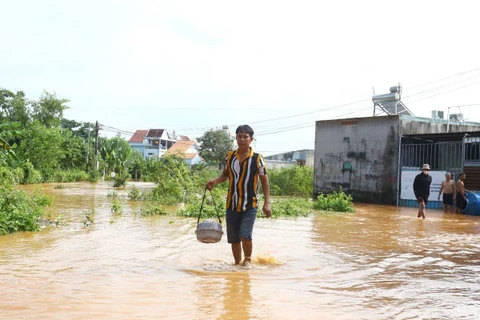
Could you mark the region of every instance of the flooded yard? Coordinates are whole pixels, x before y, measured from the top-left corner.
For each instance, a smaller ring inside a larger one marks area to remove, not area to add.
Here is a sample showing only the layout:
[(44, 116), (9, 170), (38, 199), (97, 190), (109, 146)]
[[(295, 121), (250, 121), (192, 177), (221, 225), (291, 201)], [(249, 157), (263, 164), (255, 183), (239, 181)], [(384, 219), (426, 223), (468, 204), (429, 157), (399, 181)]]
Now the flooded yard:
[[(143, 203), (126, 200), (125, 196), (134, 185), (143, 190), (153, 186), (146, 183), (129, 183), (126, 189), (117, 189), (106, 183), (75, 183), (56, 190), (54, 184), (43, 184), (44, 192), (56, 198), (51, 209), (54, 215), (63, 214), (63, 225), (45, 227), (39, 232), (14, 234), (0, 237), (0, 307), (1, 319), (357, 319), (480, 319), (480, 217), (453, 214), (428, 209), (426, 220), (416, 218), (416, 208), (356, 204), (356, 214), (340, 215), (316, 215), (306, 218), (284, 219), (258, 219), (255, 226), (253, 263), (250, 270), (234, 265), (225, 235), (220, 243), (204, 244), (197, 241), (195, 235), (196, 219), (177, 217), (173, 215), (144, 217), (138, 213)], [(112, 192), (118, 193), (123, 207), (123, 214), (117, 216), (111, 212)], [(84, 227), (85, 211), (95, 210), (94, 223), (90, 228)], [(39, 185), (20, 188), (33, 190)]]

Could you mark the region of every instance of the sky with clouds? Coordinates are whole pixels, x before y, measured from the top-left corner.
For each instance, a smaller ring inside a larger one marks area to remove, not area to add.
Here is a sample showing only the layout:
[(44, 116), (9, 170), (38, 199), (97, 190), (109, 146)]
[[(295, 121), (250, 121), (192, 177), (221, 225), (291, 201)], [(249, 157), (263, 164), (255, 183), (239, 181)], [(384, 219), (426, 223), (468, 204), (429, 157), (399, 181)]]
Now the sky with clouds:
[[(480, 51), (478, 14), (480, 5), (473, 1), (280, 1), (224, 1), (86, 0), (80, 1), (58, 0), (0, 0), (1, 16), (0, 87), (13, 91), (22, 90), (30, 99), (38, 99), (44, 90), (70, 100), (64, 116), (69, 119), (86, 122), (96, 122), (128, 132), (138, 129), (162, 128), (197, 139), (206, 130), (227, 125), (233, 132), (238, 124), (250, 124), (256, 132), (255, 150), (266, 155), (314, 147), (314, 125), (317, 120), (373, 115), (372, 94), (389, 93), (389, 88), (400, 83), (403, 89), (402, 101), (417, 116), (430, 117), (432, 110), (463, 114), (470, 121), (480, 121)], [(103, 129), (102, 134), (108, 136), (114, 133)]]

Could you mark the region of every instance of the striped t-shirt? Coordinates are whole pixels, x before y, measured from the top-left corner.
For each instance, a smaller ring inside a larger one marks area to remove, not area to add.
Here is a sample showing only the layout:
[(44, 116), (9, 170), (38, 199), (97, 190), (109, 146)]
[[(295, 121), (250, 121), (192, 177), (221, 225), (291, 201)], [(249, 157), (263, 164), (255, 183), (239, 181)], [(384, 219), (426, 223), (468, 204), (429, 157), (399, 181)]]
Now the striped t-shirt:
[(240, 212), (250, 210), (248, 209), (256, 208), (258, 204), (257, 193), (259, 185), (259, 175), (266, 175), (267, 173), (264, 160), (261, 154), (255, 153), (251, 147), (250, 150), (250, 154), (241, 162), (239, 161), (238, 150), (230, 151), (225, 158), (225, 170), (227, 170), (229, 179), (229, 187), (226, 208), (228, 210)]

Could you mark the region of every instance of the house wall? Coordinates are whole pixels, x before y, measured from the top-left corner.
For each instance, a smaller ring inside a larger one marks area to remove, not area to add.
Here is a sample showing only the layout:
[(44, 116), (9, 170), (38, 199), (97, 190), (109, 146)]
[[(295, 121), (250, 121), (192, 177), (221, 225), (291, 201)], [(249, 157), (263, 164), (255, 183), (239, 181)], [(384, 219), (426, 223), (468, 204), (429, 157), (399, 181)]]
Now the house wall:
[(265, 160), (265, 164), (267, 168), (268, 171), (268, 169), (272, 169), (289, 168), (295, 166), (296, 164), (295, 162), (289, 161), (274, 160), (264, 159)]
[(190, 165), (194, 165), (199, 164), (203, 162), (202, 158), (201, 158), (198, 153), (196, 156), (191, 159), (186, 159), (188, 164)]
[(479, 123), (467, 122), (460, 123), (451, 121), (447, 124), (447, 120), (443, 119), (436, 119), (424, 118), (409, 116), (402, 115), (400, 119), (400, 123), (399, 132), (400, 135), (411, 134), (426, 134), (447, 133), (447, 125), (449, 133), (458, 132), (462, 132), (475, 131), (479, 130)]
[(316, 122), (314, 166), (315, 179), (314, 184), (314, 191), (316, 195), (320, 193), (329, 192), (335, 190), (340, 186), (348, 193), (352, 195), (355, 201), (395, 204), (397, 197), (397, 190), (399, 135), (398, 136), (399, 116), (373, 117), (366, 118), (320, 121)]
[(144, 154), (144, 146), (142, 142), (142, 144), (136, 143), (129, 143), (133, 151), (133, 152), (137, 151), (141, 153), (143, 156)]
[(279, 167), (280, 162), (286, 164), (281, 166), (283, 167), (288, 166), (292, 166), (301, 161), (304, 164), (309, 167), (314, 167), (314, 150), (304, 149), (306, 150), (300, 150), (288, 152), (280, 154), (272, 155), (268, 156), (264, 156), (265, 161), (277, 161), (271, 163), (275, 167)]

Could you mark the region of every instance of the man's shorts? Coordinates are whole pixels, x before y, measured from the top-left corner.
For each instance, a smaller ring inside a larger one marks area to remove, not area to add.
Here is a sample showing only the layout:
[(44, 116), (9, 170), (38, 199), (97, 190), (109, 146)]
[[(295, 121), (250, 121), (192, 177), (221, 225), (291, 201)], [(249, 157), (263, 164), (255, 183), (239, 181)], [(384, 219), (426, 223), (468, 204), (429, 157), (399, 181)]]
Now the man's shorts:
[(254, 208), (243, 212), (239, 212), (228, 210), (226, 212), (227, 236), (228, 243), (236, 243), (241, 242), (241, 239), (252, 240), (253, 228), (254, 224), (257, 214), (258, 208)]
[(443, 197), (443, 204), (446, 205), (453, 206), (453, 194), (445, 194), (444, 192)]
[(461, 209), (463, 210), (465, 209), (467, 205), (467, 201), (463, 198), (462, 194), (458, 193), (457, 192), (456, 199), (456, 207)]
[(423, 202), (425, 203), (425, 206), (428, 202), (428, 196), (417, 196), (417, 199), (418, 203)]

